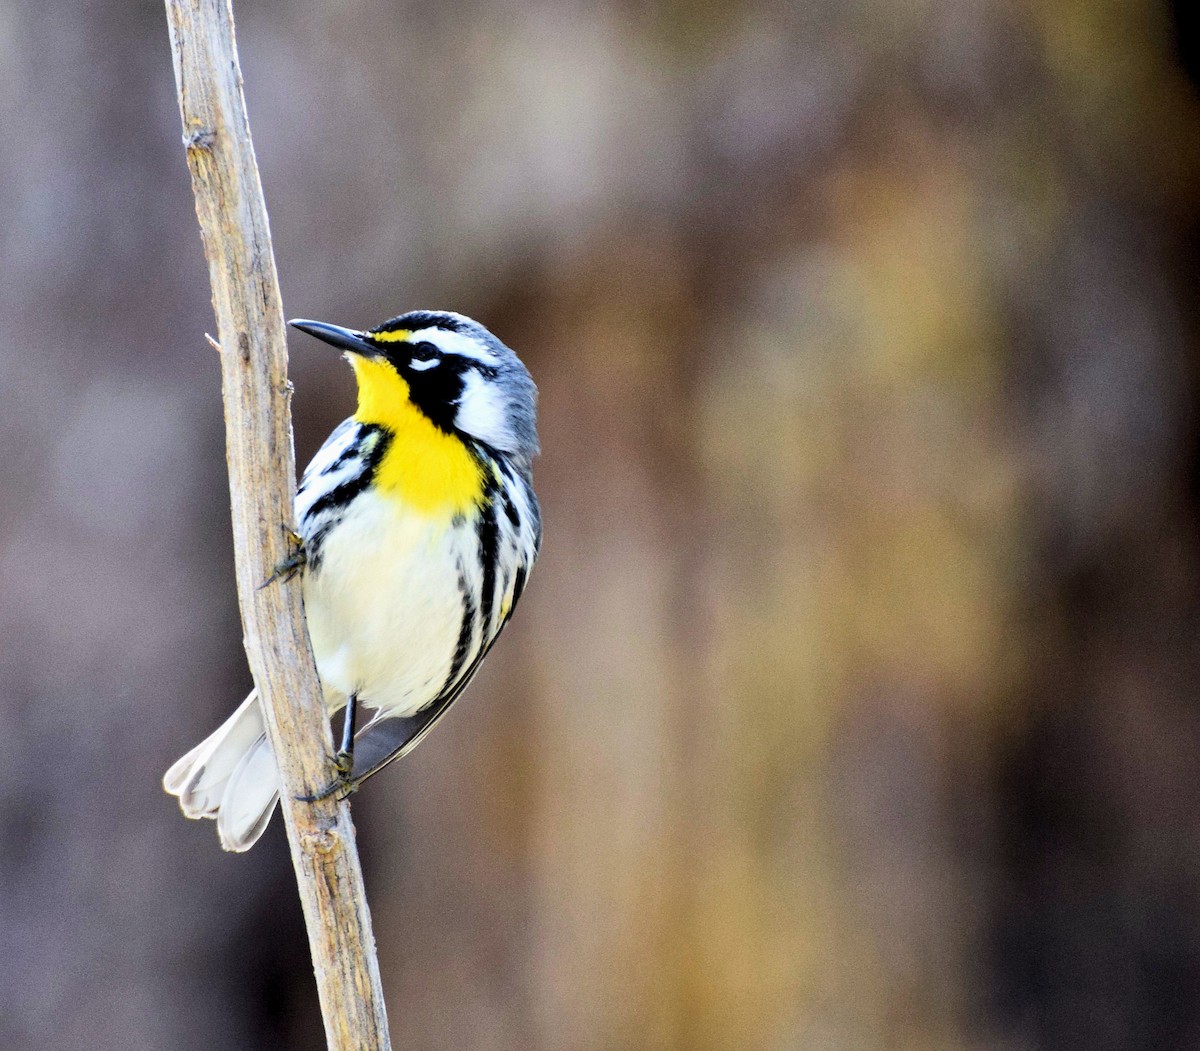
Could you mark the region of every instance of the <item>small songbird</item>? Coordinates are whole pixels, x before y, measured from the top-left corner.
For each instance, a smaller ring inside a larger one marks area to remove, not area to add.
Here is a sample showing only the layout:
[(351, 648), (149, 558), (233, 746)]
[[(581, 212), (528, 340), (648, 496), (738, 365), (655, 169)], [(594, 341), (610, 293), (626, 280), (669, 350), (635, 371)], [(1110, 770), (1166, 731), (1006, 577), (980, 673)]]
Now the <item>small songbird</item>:
[[(540, 547), (542, 520), (532, 485), (531, 461), (538, 452), (535, 384), (517, 355), (477, 322), (451, 312), (415, 311), (394, 318), (367, 332), (299, 319), (289, 324), (344, 351), (358, 379), (358, 411), (334, 430), (304, 472), (295, 503), (301, 547), (286, 569), (300, 571), (310, 637), (329, 714), (346, 709), (334, 790), (351, 791), (387, 764), (411, 750), (466, 687), (514, 610)], [(278, 772), (254, 691), (218, 730), (170, 767), (162, 782), (189, 818), (214, 818), (223, 848), (244, 852), (262, 835), (279, 798)], [(356, 730), (358, 705), (375, 709), (371, 722)]]

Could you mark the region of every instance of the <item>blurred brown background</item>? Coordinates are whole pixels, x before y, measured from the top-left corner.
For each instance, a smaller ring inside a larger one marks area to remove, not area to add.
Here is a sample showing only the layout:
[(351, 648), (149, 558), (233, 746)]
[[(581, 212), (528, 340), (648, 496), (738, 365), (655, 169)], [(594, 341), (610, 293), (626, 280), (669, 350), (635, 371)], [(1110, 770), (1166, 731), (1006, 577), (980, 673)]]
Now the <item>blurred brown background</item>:
[[(418, 751), (355, 799), (397, 1049), (753, 1051), (1074, 1051), (1200, 1047), (1200, 573), (1197, 321), (1200, 55), (1165, 2), (955, 0), (519, 3), (246, 0), (238, 8), (242, 60), (288, 313), (365, 326), (410, 307), (453, 307), (480, 318), (523, 355), (542, 387), (544, 555), (513, 625), (468, 697)], [(211, 825), (184, 822), (157, 782), (168, 763), (218, 723), (248, 688), (233, 589), (213, 319), (180, 138), (164, 15), (151, 0), (0, 4), (0, 640), (0, 1046), (9, 1049), (318, 1049), (322, 1036), (279, 823), (249, 856), (222, 855)], [(294, 341), (298, 453), (303, 462), (354, 402), (350, 373), (326, 348)]]

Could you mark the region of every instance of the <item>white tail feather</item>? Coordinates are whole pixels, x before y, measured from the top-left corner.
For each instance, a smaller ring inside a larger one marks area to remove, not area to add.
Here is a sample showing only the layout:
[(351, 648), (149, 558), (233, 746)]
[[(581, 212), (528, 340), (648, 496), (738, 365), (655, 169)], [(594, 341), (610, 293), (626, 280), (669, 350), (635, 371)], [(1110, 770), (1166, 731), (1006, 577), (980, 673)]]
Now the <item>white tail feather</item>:
[(274, 811), (279, 796), (277, 767), (268, 741), (264, 732), (245, 754), (229, 779), (217, 816), (217, 827), (223, 849), (239, 852), (249, 849), (261, 835)]
[(241, 852), (251, 847), (265, 829), (278, 798), (278, 774), (268, 741), (256, 692), (252, 693), (220, 728), (175, 763), (163, 777), (165, 791), (179, 797), (181, 809), (188, 818), (216, 818), (223, 848)]

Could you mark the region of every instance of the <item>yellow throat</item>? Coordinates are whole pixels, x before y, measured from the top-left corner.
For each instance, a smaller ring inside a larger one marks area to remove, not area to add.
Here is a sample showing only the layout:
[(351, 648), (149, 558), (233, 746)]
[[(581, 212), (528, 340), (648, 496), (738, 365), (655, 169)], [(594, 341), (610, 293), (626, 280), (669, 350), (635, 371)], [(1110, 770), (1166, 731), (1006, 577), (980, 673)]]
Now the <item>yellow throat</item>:
[(358, 404), (354, 419), (360, 422), (379, 425), (392, 433), (392, 440), (376, 472), (376, 488), (422, 514), (449, 519), (458, 514), (465, 514), (484, 503), (484, 469), (476, 456), (460, 439), (439, 429), (411, 400), (408, 383), (385, 361), (347, 354), (357, 376)]

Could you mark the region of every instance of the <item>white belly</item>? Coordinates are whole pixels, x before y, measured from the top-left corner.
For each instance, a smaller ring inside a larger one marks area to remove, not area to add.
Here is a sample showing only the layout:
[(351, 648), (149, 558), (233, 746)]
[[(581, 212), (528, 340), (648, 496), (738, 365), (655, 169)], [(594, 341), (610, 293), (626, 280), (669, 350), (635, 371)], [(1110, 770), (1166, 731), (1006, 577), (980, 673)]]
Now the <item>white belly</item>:
[(477, 563), (475, 528), (469, 522), (457, 527), (410, 512), (394, 500), (369, 490), (357, 498), (341, 523), (328, 534), (323, 543), (319, 569), (305, 574), (304, 591), (309, 630), (317, 665), (331, 708), (340, 707), (353, 692), (363, 703), (388, 715), (408, 716), (438, 696), (451, 671), (462, 628), (463, 612), (460, 565), (473, 574)]

